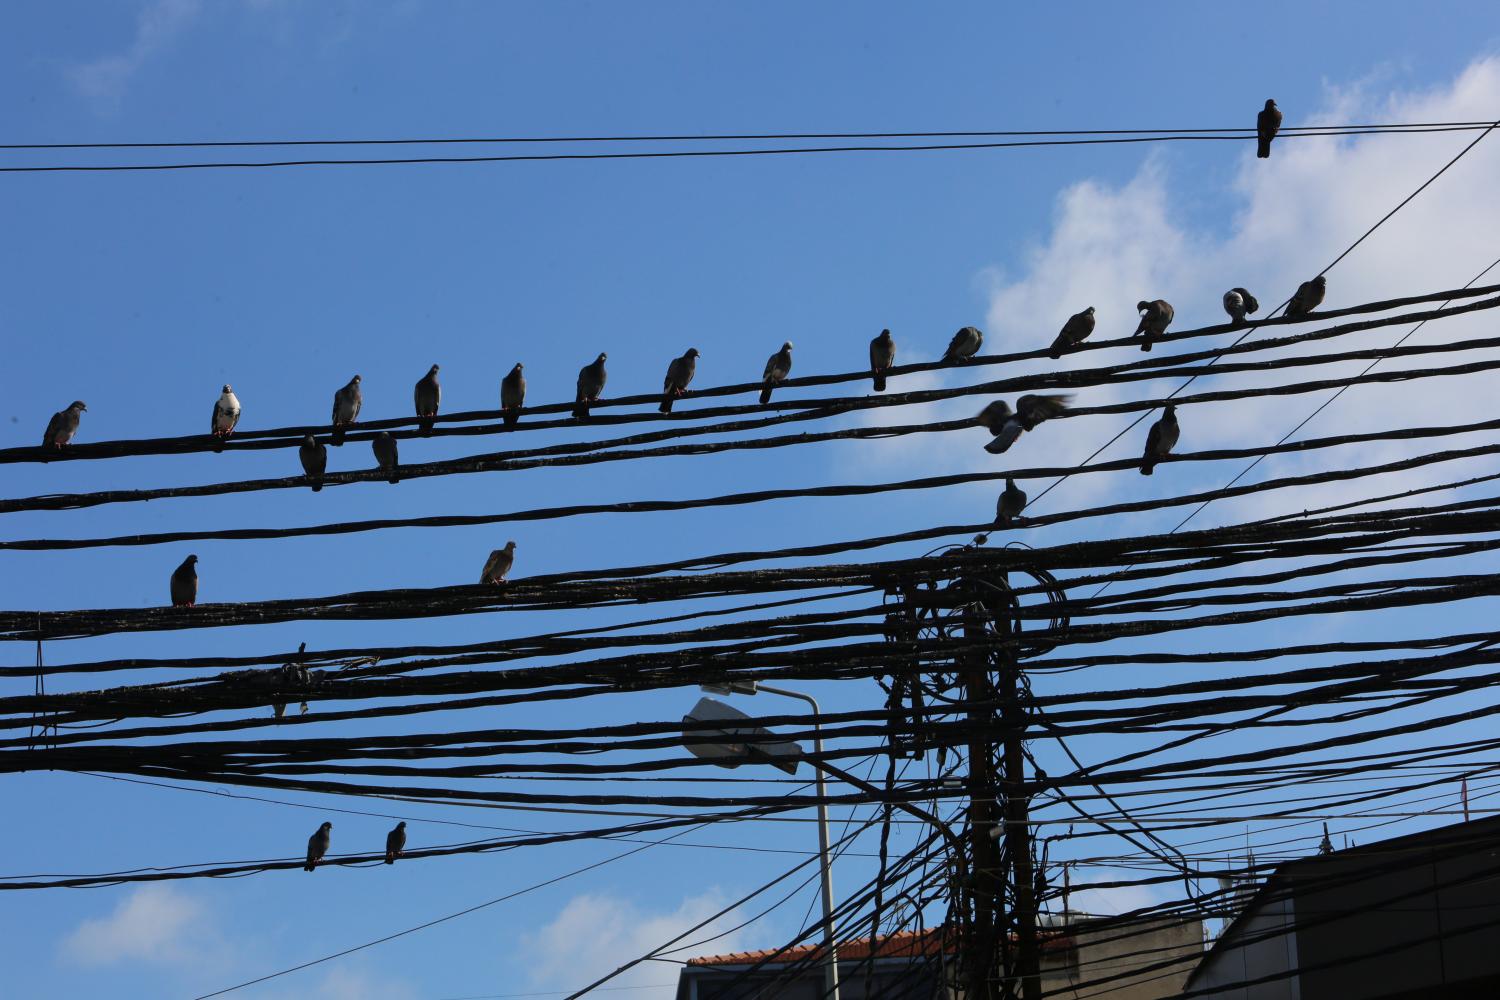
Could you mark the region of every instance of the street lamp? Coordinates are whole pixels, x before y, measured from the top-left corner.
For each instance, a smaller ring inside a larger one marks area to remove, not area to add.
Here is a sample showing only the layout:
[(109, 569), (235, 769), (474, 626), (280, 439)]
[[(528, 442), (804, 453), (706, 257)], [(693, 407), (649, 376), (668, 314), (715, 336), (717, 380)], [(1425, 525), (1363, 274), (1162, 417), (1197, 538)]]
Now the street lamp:
[[(819, 704), (812, 696), (750, 680), (732, 680), (721, 683), (702, 685), (702, 690), (722, 695), (768, 693), (804, 701), (812, 707), (815, 759), (808, 762), (813, 766), (816, 784), (822, 894), (825, 997), (829, 1000), (840, 1000), (840, 989), (837, 946), (834, 937), (831, 865)], [(715, 732), (701, 733), (696, 739), (684, 733), (684, 741), (693, 753), (718, 765), (732, 768), (745, 761), (769, 763), (794, 775), (803, 749), (792, 741), (767, 741), (771, 731), (751, 726), (727, 726)], [(704, 697), (684, 719), (685, 724), (711, 721), (738, 722), (750, 718), (729, 705)], [(741, 742), (745, 736), (763, 737), (753, 742)]]

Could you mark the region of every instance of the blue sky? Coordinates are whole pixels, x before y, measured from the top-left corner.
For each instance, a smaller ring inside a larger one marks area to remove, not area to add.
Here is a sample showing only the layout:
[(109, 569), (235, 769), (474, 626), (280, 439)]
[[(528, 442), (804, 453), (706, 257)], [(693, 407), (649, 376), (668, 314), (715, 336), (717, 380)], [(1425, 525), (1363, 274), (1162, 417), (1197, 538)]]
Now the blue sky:
[[(1244, 282), (1272, 301), (1319, 268), (1470, 137), (1285, 145), (1266, 166), (1231, 144), (855, 156), (90, 175), (6, 175), (0, 187), (0, 337), (8, 348), (0, 398), (0, 446), (35, 443), (50, 413), (79, 397), (90, 404), (79, 440), (201, 433), (220, 383), (233, 382), (251, 428), (324, 420), (333, 389), (362, 373), (368, 417), (406, 415), (413, 381), (440, 362), (447, 409), (491, 408), (509, 365), (524, 360), (534, 402), (567, 398), (580, 365), (608, 350), (612, 393), (654, 391), (669, 358), (696, 345), (704, 384), (752, 379), (782, 339), (795, 341), (797, 374), (855, 368), (871, 335), (891, 327), (905, 359), (935, 358), (958, 325), (981, 324), (997, 346), (1037, 346), (1086, 303), (1118, 330), (1137, 298), (1171, 297), (1181, 326), (1216, 322), (1221, 289)], [(0, 17), (0, 133), (7, 142), (606, 133), (1248, 126), (1267, 95), (1295, 122), (1428, 114), (1478, 118), (1500, 105), (1493, 5), (1451, 2), (1440, 19), (1413, 4), (1266, 4), (1229, 18), (1210, 5), (943, 6), (940, 17), (899, 4), (479, 4), (152, 0), (142, 3), (12, 3)], [(0, 962), (14, 996), (189, 997), (450, 912), (621, 850), (593, 844), (401, 866), (187, 883), (167, 889), (0, 894)], [(994, 503), (989, 487), (848, 503), (816, 500), (708, 513), (598, 517), (494, 529), (414, 530), (268, 543), (197, 543), (204, 601), (239, 601), (471, 581), (489, 549), (515, 537), (520, 575), (580, 569), (982, 518)], [(432, 998), (568, 989), (782, 871), (793, 856), (665, 846), (511, 903), (239, 995)], [(769, 486), (888, 479), (987, 466), (972, 435), (946, 443), (873, 442), (661, 464), (529, 472), (10, 516), (6, 539), (504, 510), (605, 498), (687, 497)], [(322, 813), (45, 772), (6, 777), (5, 872), (84, 872), (296, 853)], [(1495, 208), (1481, 200), (1497, 151), (1465, 163), (1331, 279), (1330, 304), (1460, 285), (1494, 256)], [(0, 607), (44, 610), (158, 604), (185, 546), (0, 554)], [(48, 660), (410, 641), (468, 642), (528, 628), (489, 617), (403, 625), (299, 625), (53, 644)], [(297, 470), (290, 452), (5, 467), (5, 495), (280, 475)], [(1229, 475), (1222, 469), (1073, 484), (1048, 499), (1065, 506), (1205, 485)], [(1283, 408), (1248, 405), (1196, 423), (1200, 441), (1251, 442), (1291, 426)], [(697, 694), (683, 690), (589, 704), (589, 722), (675, 717)], [(565, 817), (412, 807), (411, 817), (542, 829), (568, 827)], [(807, 849), (810, 828), (705, 831), (698, 842)], [(1119, 426), (1097, 417), (1059, 427), (1058, 460), (1081, 459)], [(768, 946), (795, 932), (807, 895), (732, 942)], [(379, 846), (387, 820), (336, 817), (335, 850)], [(462, 438), (404, 446), (407, 461), (464, 454)], [(413, 844), (467, 839), (473, 831), (413, 822)], [(332, 453), (331, 469), (368, 467), (368, 450), (354, 443)], [(541, 726), (568, 716), (545, 706), (493, 722)], [(1461, 616), (1383, 619), (1380, 628), (1446, 627)], [(871, 690), (818, 690), (828, 704), (868, 705)], [(1453, 405), (1483, 410), (1490, 386), (1474, 382)], [(666, 964), (622, 981), (641, 986), (676, 980)], [(1371, 391), (1345, 418), (1380, 412), (1387, 398)], [(1166, 515), (1120, 526), (1121, 533), (1171, 526)], [(868, 873), (855, 858), (837, 879), (856, 886)], [(588, 957), (570, 953), (573, 933), (596, 943)], [(1268, 464), (1267, 476), (1305, 468), (1300, 459)], [(5, 664), (30, 662), (30, 648), (6, 650)], [(302, 805), (366, 806), (302, 796)], [(1051, 465), (1044, 448), (1016, 460)]]

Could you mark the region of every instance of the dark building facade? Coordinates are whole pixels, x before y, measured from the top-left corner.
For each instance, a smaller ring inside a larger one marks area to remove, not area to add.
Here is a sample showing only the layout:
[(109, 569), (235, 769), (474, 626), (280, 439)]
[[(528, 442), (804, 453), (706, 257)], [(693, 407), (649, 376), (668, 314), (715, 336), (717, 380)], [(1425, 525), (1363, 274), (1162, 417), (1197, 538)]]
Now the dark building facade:
[(1500, 816), (1428, 831), (1284, 864), (1253, 894), (1188, 979), (1186, 996), (1228, 1000), (1415, 1000), (1419, 998), (1500, 998)]

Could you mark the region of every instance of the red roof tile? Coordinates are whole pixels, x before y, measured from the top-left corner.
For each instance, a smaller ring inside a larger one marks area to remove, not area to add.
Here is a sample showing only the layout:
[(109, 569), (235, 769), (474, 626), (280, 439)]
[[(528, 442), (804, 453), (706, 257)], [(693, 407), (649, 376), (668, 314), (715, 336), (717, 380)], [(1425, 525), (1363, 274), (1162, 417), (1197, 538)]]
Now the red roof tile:
[[(704, 956), (688, 959), (686, 964), (691, 967), (749, 965), (765, 961), (778, 965), (805, 960), (822, 954), (822, 944)], [(938, 955), (941, 944), (942, 927), (922, 931), (903, 931), (880, 936), (874, 950), (876, 958), (903, 958)], [(840, 961), (850, 961), (870, 958), (872, 949), (869, 937), (839, 943)], [(1071, 939), (1065, 935), (1043, 931), (1042, 950), (1052, 950), (1071, 946)], [(950, 940), (946, 950), (948, 954), (957, 954), (957, 940)]]

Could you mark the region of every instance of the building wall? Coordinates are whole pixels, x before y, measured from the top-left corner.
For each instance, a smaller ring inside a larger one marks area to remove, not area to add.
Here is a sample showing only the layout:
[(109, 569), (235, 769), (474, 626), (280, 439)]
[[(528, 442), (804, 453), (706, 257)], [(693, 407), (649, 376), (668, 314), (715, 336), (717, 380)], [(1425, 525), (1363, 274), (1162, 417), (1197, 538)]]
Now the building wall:
[[(1248, 987), (1229, 985), (1298, 968), (1298, 939), (1291, 930), (1295, 920), (1295, 911), (1291, 899), (1271, 901), (1242, 917), (1234, 927), (1235, 941), (1224, 940), (1198, 969), (1192, 983), (1192, 989), (1218, 989), (1207, 995), (1216, 1000), (1302, 1000), (1301, 984), (1297, 975)], [(1249, 944), (1235, 943), (1246, 938), (1253, 939), (1263, 937), (1268, 939)]]
[[(1106, 997), (1110, 1000), (1159, 1000), (1177, 995), (1203, 954), (1203, 929), (1201, 921), (1165, 919), (1114, 927), (1107, 921), (1073, 924), (1069, 929), (1076, 946), (1069, 953), (1046, 956), (1043, 967), (1043, 991), (1048, 995), (1076, 1000), (1092, 997)], [(1177, 959), (1176, 963), (1165, 969), (1148, 968)]]

